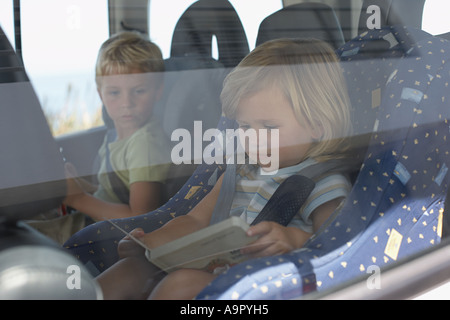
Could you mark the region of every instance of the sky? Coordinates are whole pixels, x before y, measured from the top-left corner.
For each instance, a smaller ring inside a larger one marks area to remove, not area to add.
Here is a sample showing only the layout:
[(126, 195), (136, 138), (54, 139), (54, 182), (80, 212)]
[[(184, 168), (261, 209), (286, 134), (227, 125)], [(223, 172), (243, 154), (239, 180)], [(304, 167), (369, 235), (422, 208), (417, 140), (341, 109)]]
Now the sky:
[[(25, 66), (45, 110), (64, 114), (73, 113), (94, 114), (100, 104), (96, 90), (94, 78), (94, 67), (100, 45), (107, 39), (108, 33), (107, 0), (21, 0), (23, 57)], [(170, 54), (171, 36), (178, 18), (195, 0), (150, 0), (150, 38), (159, 45), (166, 59)], [(268, 14), (281, 8), (282, 0), (230, 0), (240, 17), (247, 35), (250, 49), (253, 49), (259, 24)], [(423, 29), (433, 34), (450, 32), (450, 20), (448, 16), (450, 5), (450, 0), (426, 0), (423, 21)], [(14, 30), (12, 0), (0, 0), (0, 24), (12, 43)], [(255, 11), (255, 2), (258, 6)]]
[[(108, 30), (106, 0), (22, 0), (22, 29), (24, 60), (29, 73), (36, 74), (43, 73), (48, 74), (91, 69), (95, 62), (97, 52), (100, 45), (107, 36)], [(170, 35), (178, 18), (182, 13), (194, 0), (170, 0), (171, 6), (167, 6), (168, 0), (151, 0), (151, 11), (156, 13), (150, 17), (150, 36), (161, 48), (165, 57), (168, 57), (171, 39)], [(241, 16), (251, 46), (255, 43), (257, 29), (260, 21), (270, 12), (275, 11), (281, 7), (281, 1), (273, 0), (258, 0), (258, 11), (253, 10), (254, 1), (246, 0), (230, 0), (233, 5)], [(450, 0), (426, 0), (423, 21), (423, 28), (434, 35), (450, 31), (450, 20), (447, 15), (450, 10)], [(13, 36), (12, 5), (13, 0), (0, 0), (0, 23), (9, 37)], [(174, 8), (179, 8), (177, 12), (169, 12)]]
[[(95, 63), (96, 56), (101, 43), (106, 39), (108, 31), (106, 0), (21, 0), (22, 28), (22, 39), (24, 62), (30, 74), (50, 74), (91, 69)], [(151, 39), (161, 47), (165, 58), (169, 57), (171, 36), (177, 20), (181, 13), (196, 0), (170, 0), (171, 5), (167, 6), (168, 0), (151, 0), (151, 12), (157, 13), (150, 16)], [(255, 43), (257, 29), (261, 20), (269, 13), (281, 9), (281, 0), (258, 0), (258, 6), (264, 10), (254, 11), (254, 2), (247, 0), (230, 0), (237, 10), (244, 18), (243, 23), (248, 33), (249, 43)], [(12, 41), (13, 36), (12, 0), (0, 0), (0, 23)]]
[[(100, 46), (108, 37), (109, 27), (107, 13), (107, 0), (21, 0), (21, 27), (23, 60), (29, 76), (44, 109), (47, 113), (56, 115), (51, 125), (56, 128), (66, 126), (59, 120), (69, 118), (74, 114), (78, 114), (84, 119), (94, 118), (101, 103), (96, 92), (95, 77), (95, 63)], [(151, 39), (161, 47), (165, 58), (169, 57), (171, 38), (177, 19), (195, 0), (151, 0)], [(280, 9), (282, 0), (230, 0), (243, 19), (250, 43), (254, 43), (260, 21), (271, 12)], [(0, 0), (0, 23), (13, 43), (13, 0)], [(254, 11), (253, 5), (256, 1), (265, 10)]]
[[(170, 0), (171, 6), (167, 6), (168, 0), (152, 0), (150, 3), (150, 12), (152, 13), (150, 17), (150, 38), (158, 44), (161, 48), (165, 58), (169, 57), (170, 51), (171, 37), (165, 32), (160, 30), (169, 30), (171, 34), (178, 19), (189, 5), (197, 0)], [(240, 16), (247, 35), (248, 41), (250, 46), (250, 50), (253, 49), (256, 38), (259, 25), (262, 20), (271, 13), (281, 9), (282, 5), (281, 0), (229, 0)], [(259, 10), (255, 10), (254, 4), (257, 1)]]
[(439, 34), (450, 32), (450, 21), (449, 17), (450, 9), (450, 1), (446, 0), (426, 0), (425, 5), (423, 17), (423, 29), (428, 32), (434, 35)]
[[(91, 69), (94, 64), (98, 50), (101, 44), (108, 36), (107, 12), (106, 8), (107, 0), (21, 0), (22, 27), (22, 44), (24, 62), (29, 73), (34, 74), (40, 73), (51, 74), (64, 72), (72, 70), (82, 70)], [(0, 0), (0, 23), (11, 40), (13, 34), (12, 7), (12, 0)]]

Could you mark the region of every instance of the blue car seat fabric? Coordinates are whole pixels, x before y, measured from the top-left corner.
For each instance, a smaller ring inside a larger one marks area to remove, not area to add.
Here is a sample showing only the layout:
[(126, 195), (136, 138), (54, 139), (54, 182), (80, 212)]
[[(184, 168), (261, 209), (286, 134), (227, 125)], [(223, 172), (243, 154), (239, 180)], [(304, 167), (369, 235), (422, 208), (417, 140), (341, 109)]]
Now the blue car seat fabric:
[(393, 26), (365, 32), (351, 40), (335, 51), (340, 58), (344, 75), (347, 81), (351, 105), (351, 112), (353, 128), (352, 144), (354, 151), (355, 161), (362, 163), (372, 132), (385, 89), (385, 85), (399, 59), (405, 56), (418, 41), (431, 35), (421, 30), (413, 28), (406, 28), (402, 26)]
[[(376, 114), (372, 136), (359, 174), (352, 190), (344, 205), (303, 248), (285, 255), (256, 259), (236, 265), (215, 280), (198, 295), (197, 299), (285, 299), (298, 297), (315, 290), (321, 291), (366, 274), (370, 267), (375, 265), (381, 268), (438, 243), (441, 238), (442, 220), (448, 185), (448, 168), (450, 164), (449, 128), (448, 119), (450, 115), (449, 97), (450, 43), (446, 41), (417, 32), (422, 39), (398, 56), (397, 62), (391, 61), (392, 72), (386, 81), (386, 86)], [(375, 37), (379, 30), (369, 31), (369, 36)]]
[(385, 85), (388, 79), (399, 59), (405, 56), (412, 48), (416, 43), (422, 39), (431, 36), (422, 30), (411, 28), (405, 28), (401, 26), (392, 26), (366, 32), (351, 40), (335, 51), (340, 58), (343, 69), (348, 85), (352, 107), (352, 121), (355, 134), (360, 135), (371, 133), (381, 101), (381, 97), (384, 95)]

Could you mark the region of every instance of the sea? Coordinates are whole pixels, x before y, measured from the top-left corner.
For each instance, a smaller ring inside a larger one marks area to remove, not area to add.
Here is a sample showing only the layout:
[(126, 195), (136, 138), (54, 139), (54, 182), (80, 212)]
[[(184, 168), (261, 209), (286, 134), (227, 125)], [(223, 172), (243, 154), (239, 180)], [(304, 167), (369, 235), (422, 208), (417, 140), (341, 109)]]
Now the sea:
[(91, 73), (65, 73), (54, 75), (44, 75), (30, 76), (30, 80), (35, 90), (44, 112), (54, 135), (66, 134), (77, 130), (86, 129), (98, 125), (98, 118), (101, 112), (101, 108), (102, 104), (97, 92), (94, 75)]

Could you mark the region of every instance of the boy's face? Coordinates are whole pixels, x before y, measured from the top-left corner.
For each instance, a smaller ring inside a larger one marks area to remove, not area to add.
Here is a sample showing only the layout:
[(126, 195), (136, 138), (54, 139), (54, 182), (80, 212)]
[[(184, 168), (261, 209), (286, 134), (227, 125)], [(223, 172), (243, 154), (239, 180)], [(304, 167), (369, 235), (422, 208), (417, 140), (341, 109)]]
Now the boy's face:
[(131, 135), (148, 121), (152, 113), (153, 107), (160, 97), (162, 92), (162, 87), (153, 73), (132, 73), (130, 74), (124, 74), (104, 76), (99, 79), (99, 83), (98, 92), (104, 104), (109, 115), (114, 123), (119, 139), (127, 137)]
[[(279, 158), (279, 169), (297, 164), (304, 160), (304, 157), (314, 141), (319, 138), (321, 134), (321, 130), (314, 130), (300, 125), (296, 118), (292, 107), (290, 103), (281, 91), (275, 87), (271, 87), (257, 92), (241, 99), (237, 109), (236, 118), (240, 128), (244, 130), (252, 129), (258, 131), (265, 128), (268, 132), (266, 140), (259, 135), (257, 146), (245, 144), (245, 149), (249, 158), (257, 162), (263, 169), (270, 167), (266, 164), (260, 162), (262, 157), (278, 151)], [(270, 130), (278, 129), (279, 141), (275, 142), (270, 140), (271, 135)], [(242, 138), (240, 142), (244, 145)], [(266, 145), (269, 150), (265, 149)], [(273, 149), (278, 147), (278, 150)]]

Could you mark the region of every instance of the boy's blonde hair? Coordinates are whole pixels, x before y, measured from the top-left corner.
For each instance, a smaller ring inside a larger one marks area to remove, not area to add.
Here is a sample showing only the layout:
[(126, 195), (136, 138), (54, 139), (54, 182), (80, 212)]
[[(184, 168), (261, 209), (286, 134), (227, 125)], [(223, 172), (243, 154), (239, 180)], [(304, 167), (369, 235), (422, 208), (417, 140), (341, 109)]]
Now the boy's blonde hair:
[(125, 31), (114, 35), (104, 42), (101, 47), (98, 54), (96, 66), (96, 81), (99, 86), (101, 77), (110, 75), (136, 73), (147, 73), (152, 72), (156, 73), (162, 79), (157, 79), (162, 82), (163, 73), (165, 69), (162, 54), (159, 47), (142, 34), (135, 32)]
[(322, 161), (344, 154), (347, 148), (347, 138), (351, 133), (350, 106), (346, 84), (337, 58), (332, 48), (323, 41), (311, 39), (298, 40), (290, 39), (277, 39), (260, 45), (244, 58), (241, 62), (226, 78), (221, 96), (222, 106), (225, 116), (234, 119), (240, 100), (261, 90), (274, 86), (280, 89), (292, 105), (295, 116), (300, 125), (312, 128), (321, 128), (323, 134), (321, 139), (311, 147), (306, 156)]

